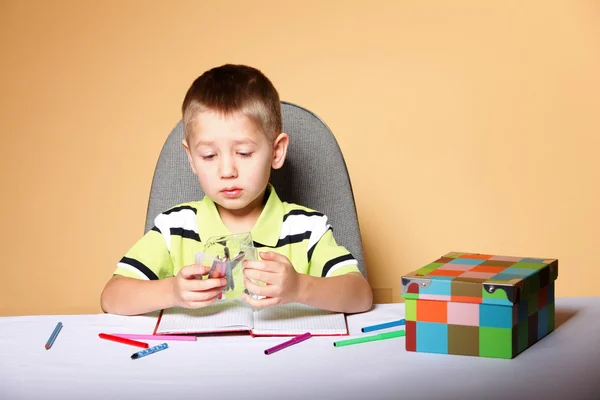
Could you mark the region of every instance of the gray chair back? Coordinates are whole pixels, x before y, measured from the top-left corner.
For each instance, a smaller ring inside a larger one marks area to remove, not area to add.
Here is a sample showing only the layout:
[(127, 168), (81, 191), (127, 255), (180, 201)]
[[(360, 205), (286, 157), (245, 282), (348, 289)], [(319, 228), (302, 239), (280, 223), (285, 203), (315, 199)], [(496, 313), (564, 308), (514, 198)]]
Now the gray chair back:
[[(332, 132), (320, 118), (309, 110), (288, 102), (282, 102), (283, 129), (291, 138), (284, 167), (272, 171), (270, 182), (274, 187), (282, 201), (299, 204), (311, 208), (327, 215), (337, 242), (347, 248), (358, 261), (359, 268), (366, 278), (367, 273), (354, 197), (350, 179), (342, 152)], [(190, 167), (184, 150), (181, 144), (183, 137), (183, 126), (180, 120), (168, 136), (159, 156), (153, 177), (146, 218), (145, 233), (153, 227), (155, 217), (162, 212), (180, 203), (202, 199), (204, 193)]]

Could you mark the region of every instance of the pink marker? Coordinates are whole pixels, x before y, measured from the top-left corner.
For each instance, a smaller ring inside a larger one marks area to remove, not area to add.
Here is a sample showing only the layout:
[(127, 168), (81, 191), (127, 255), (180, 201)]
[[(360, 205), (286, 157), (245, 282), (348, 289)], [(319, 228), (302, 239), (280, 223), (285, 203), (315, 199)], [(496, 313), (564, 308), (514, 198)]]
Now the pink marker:
[(140, 340), (159, 340), (164, 341), (162, 340), (173, 341), (196, 341), (196, 336), (187, 336), (165, 335), (158, 335), (136, 334), (111, 334), (115, 336), (127, 339)]
[(310, 332), (307, 332), (307, 333), (297, 336), (287, 341), (275, 346), (265, 350), (264, 352), (267, 356), (268, 355), (288, 347), (301, 342), (308, 339), (312, 336)]

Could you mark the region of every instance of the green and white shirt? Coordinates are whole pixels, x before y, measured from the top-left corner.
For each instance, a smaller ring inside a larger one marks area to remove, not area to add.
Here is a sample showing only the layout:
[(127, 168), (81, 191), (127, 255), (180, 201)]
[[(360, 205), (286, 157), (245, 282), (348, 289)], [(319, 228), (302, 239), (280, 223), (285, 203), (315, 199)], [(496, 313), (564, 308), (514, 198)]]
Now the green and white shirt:
[[(258, 251), (272, 251), (286, 256), (291, 262), (297, 272), (319, 277), (330, 277), (359, 271), (356, 260), (345, 247), (337, 244), (326, 215), (299, 205), (281, 201), (273, 187), (269, 183), (266, 194), (268, 198), (264, 208), (251, 233), (254, 244)], [(154, 221), (154, 227), (145, 234), (125, 255), (118, 263), (115, 274), (138, 279), (151, 280), (161, 279), (177, 275), (180, 269), (195, 262), (195, 252), (203, 252), (204, 242), (211, 237), (232, 234), (222, 222), (215, 204), (207, 195), (202, 200), (180, 204), (158, 215)], [(243, 286), (241, 274), (234, 274), (237, 289)]]

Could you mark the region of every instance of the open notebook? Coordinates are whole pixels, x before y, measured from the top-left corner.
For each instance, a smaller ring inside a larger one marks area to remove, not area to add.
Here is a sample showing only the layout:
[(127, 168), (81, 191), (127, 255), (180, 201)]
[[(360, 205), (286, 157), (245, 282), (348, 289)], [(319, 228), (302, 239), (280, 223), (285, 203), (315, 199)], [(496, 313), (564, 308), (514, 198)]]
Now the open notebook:
[(155, 328), (154, 334), (182, 334), (232, 332), (248, 332), (254, 336), (290, 336), (302, 334), (308, 332), (315, 336), (349, 335), (346, 321), (345, 314), (322, 310), (296, 303), (286, 304), (255, 310), (240, 299), (218, 301), (210, 306), (198, 309), (172, 308), (163, 310), (160, 315)]

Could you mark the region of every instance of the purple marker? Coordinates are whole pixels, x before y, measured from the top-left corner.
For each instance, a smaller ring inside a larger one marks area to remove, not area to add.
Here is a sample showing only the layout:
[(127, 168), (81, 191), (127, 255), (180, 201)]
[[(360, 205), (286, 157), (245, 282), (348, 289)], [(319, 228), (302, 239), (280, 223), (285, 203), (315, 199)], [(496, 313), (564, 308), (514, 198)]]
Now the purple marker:
[(297, 336), (287, 341), (275, 346), (265, 350), (264, 352), (267, 356), (268, 355), (293, 345), (301, 342), (308, 339), (312, 336), (310, 332), (307, 332), (307, 333)]

